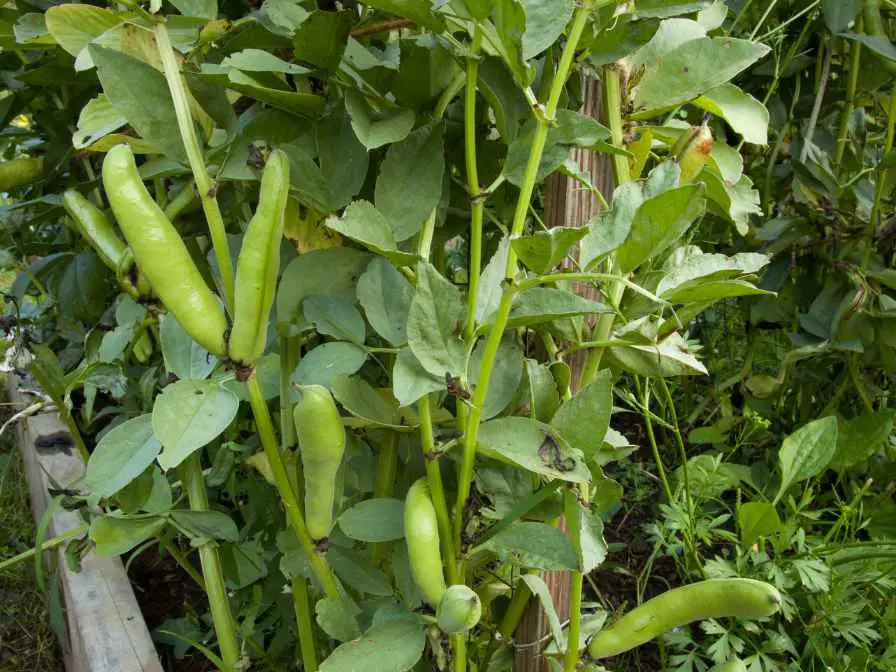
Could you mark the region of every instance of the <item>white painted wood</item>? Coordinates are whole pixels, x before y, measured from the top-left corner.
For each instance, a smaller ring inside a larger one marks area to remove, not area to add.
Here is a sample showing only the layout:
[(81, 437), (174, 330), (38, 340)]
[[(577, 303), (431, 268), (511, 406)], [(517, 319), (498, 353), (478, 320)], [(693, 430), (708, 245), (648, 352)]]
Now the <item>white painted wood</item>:
[[(55, 550), (62, 585), (69, 639), (63, 643), (65, 665), (68, 672), (163, 672), (151, 637), (120, 559), (89, 554), (82, 560), (80, 572), (70, 571), (63, 560), (64, 545)], [(38, 413), (19, 423), (20, 445), (24, 458), (34, 519), (40, 521), (51, 500), (47, 487), (70, 485), (82, 475), (84, 466), (66, 428), (56, 413)], [(45, 539), (82, 525), (83, 520), (78, 513), (59, 509), (54, 512)], [(14, 374), (9, 374), (8, 384), (10, 400), (21, 410), (33, 402), (33, 398), (23, 395), (19, 389), (23, 381)], [(59, 437), (52, 447), (39, 447), (47, 437)], [(67, 447), (63, 437), (68, 437)]]

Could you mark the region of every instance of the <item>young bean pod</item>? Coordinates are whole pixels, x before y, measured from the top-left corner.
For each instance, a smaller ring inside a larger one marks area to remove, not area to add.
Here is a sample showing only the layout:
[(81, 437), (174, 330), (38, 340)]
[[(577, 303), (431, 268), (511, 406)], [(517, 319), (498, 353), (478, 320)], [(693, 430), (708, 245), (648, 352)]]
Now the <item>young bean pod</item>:
[(158, 297), (187, 333), (210, 353), (221, 356), (226, 353), (225, 334), (227, 323), (221, 303), (205, 282), (177, 231), (148, 192), (139, 174), (132, 151), (126, 143), (112, 148), (107, 154), (103, 164), (103, 182), (111, 207), (129, 245), (139, 268)]
[(749, 579), (733, 578), (729, 579), (710, 579), (668, 591), (646, 602), (628, 613), (610, 627), (599, 632), (589, 643), (588, 651), (591, 657), (597, 659), (614, 656), (641, 645), (676, 627), (696, 621), (722, 617), (753, 618), (770, 616), (778, 610), (782, 598), (774, 587), (766, 583)]
[(268, 158), (262, 175), (258, 207), (246, 231), (239, 256), (236, 274), (234, 322), (229, 341), (229, 355), (234, 361), (247, 365), (253, 364), (263, 353), (266, 343), (268, 321), (274, 298), (279, 267), (280, 247), (289, 190), (289, 160), (282, 150), (274, 150)]
[(408, 549), (412, 575), (425, 600), (434, 607), (438, 607), (446, 591), (443, 565), (440, 550), (440, 540), (436, 514), (425, 479), (419, 479), (409, 489), (405, 500), (404, 519), (405, 538)]
[(43, 172), (43, 158), (19, 158), (6, 161), (0, 163), (0, 192), (8, 192), (30, 184), (40, 178)]
[(302, 460), (305, 488), (305, 519), (308, 530), (313, 539), (318, 540), (327, 537), (332, 526), (337, 473), (341, 463), (345, 445), (345, 432), (340, 414), (328, 389), (318, 385), (308, 385), (299, 387), (300, 398), (294, 409), (294, 421)]
[(437, 622), (439, 627), (445, 634), (454, 635), (466, 632), (473, 628), (479, 621), (481, 617), (481, 602), (478, 594), (465, 584), (457, 584), (447, 588), (439, 603), (437, 611)]

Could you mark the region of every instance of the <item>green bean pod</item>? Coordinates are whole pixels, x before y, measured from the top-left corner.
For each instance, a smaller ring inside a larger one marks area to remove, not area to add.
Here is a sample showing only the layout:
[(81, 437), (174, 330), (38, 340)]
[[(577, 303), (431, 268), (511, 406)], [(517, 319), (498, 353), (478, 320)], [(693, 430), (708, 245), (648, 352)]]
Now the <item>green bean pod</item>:
[(425, 600), (434, 607), (438, 607), (446, 591), (443, 566), (440, 549), (440, 539), (436, 514), (426, 481), (421, 478), (410, 487), (405, 500), (404, 523), (405, 540), (407, 544), (412, 575)]
[(111, 207), (129, 245), (139, 268), (162, 303), (189, 335), (211, 353), (220, 356), (226, 353), (225, 335), (227, 322), (221, 303), (205, 282), (177, 231), (148, 192), (139, 174), (131, 148), (125, 143), (114, 147), (107, 153), (103, 165), (103, 182)]
[(28, 185), (40, 178), (43, 172), (43, 158), (18, 158), (6, 161), (0, 163), (0, 192), (8, 192)]
[(229, 355), (234, 361), (251, 366), (263, 353), (266, 343), (268, 321), (273, 303), (279, 266), (280, 247), (289, 192), (289, 160), (282, 150), (274, 150), (268, 158), (262, 175), (258, 207), (246, 231), (239, 256), (236, 274), (234, 320), (229, 342)]
[(300, 398), (293, 411), (295, 426), (302, 460), (305, 488), (305, 519), (308, 530), (313, 539), (318, 540), (328, 537), (332, 525), (337, 473), (341, 463), (345, 447), (345, 432), (340, 414), (328, 389), (319, 385), (299, 386)]
[(646, 602), (628, 613), (610, 627), (601, 631), (590, 641), (588, 650), (591, 657), (597, 659), (614, 656), (641, 645), (676, 627), (696, 621), (722, 617), (753, 618), (770, 616), (778, 610), (782, 598), (774, 587), (766, 583), (749, 579), (733, 578), (707, 580), (670, 590)]
[(482, 608), (479, 595), (471, 588), (463, 583), (447, 587), (439, 603), (437, 611), (437, 622), (439, 627), (445, 634), (452, 635), (460, 634), (471, 630), (480, 621)]

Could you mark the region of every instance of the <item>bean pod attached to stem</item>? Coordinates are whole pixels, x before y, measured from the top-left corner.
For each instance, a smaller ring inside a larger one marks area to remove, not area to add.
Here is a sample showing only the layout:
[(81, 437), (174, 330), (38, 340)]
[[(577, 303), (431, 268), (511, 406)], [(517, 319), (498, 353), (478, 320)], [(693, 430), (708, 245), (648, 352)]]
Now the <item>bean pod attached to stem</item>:
[(405, 500), (404, 519), (405, 538), (408, 548), (411, 570), (414, 579), (426, 601), (434, 607), (438, 607), (446, 591), (437, 516), (425, 478), (419, 479), (409, 489)]
[(226, 353), (225, 334), (227, 323), (220, 301), (208, 286), (197, 268), (180, 235), (148, 192), (139, 174), (132, 151), (128, 145), (120, 144), (110, 149), (103, 163), (103, 182), (111, 207), (135, 258), (138, 267), (167, 309), (190, 336), (211, 353), (220, 356)]
[(296, 432), (301, 453), (305, 487), (305, 521), (311, 537), (316, 541), (327, 537), (333, 524), (333, 512), (337, 473), (341, 463), (345, 447), (345, 432), (339, 412), (328, 389), (317, 384), (299, 387), (300, 399), (293, 412)]
[(229, 342), (229, 356), (235, 361), (245, 365), (252, 365), (263, 353), (266, 343), (268, 321), (274, 297), (279, 266), (280, 246), (289, 191), (289, 160), (282, 150), (274, 150), (268, 158), (262, 175), (258, 207), (246, 231), (239, 256), (236, 275), (234, 321)]

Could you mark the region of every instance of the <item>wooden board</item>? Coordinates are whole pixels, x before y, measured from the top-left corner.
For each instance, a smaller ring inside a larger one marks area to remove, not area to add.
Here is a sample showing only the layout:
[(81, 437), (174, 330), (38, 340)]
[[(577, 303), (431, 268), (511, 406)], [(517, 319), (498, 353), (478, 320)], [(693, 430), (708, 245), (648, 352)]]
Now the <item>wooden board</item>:
[[(65, 666), (69, 672), (163, 672), (150, 634), (120, 559), (89, 554), (82, 560), (80, 572), (73, 572), (65, 565), (63, 544), (53, 551), (60, 576), (66, 615), (67, 639), (62, 643)], [(20, 446), (24, 459), (33, 514), (37, 522), (41, 520), (52, 499), (47, 489), (54, 484), (64, 486), (73, 482), (83, 474), (84, 465), (73, 444), (67, 429), (55, 413), (38, 413), (18, 423)], [(45, 539), (77, 527), (84, 522), (78, 513), (57, 508), (52, 515)], [(10, 399), (19, 411), (33, 403), (34, 398), (21, 393), (22, 378), (9, 373), (8, 386)]]

